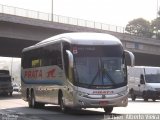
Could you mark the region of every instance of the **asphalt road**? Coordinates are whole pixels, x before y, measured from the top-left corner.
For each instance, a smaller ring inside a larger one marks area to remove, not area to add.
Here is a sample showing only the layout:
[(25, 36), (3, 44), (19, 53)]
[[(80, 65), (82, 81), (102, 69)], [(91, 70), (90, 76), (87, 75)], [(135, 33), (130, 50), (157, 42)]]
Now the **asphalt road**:
[(16, 93), (14, 93), (12, 97), (8, 96), (5, 96), (1, 95), (0, 98), (0, 120), (103, 120), (114, 119), (119, 120), (123, 119), (132, 120), (140, 120), (144, 119), (149, 120), (154, 120), (152, 119), (159, 120), (160, 118), (160, 101), (153, 102), (152, 100), (147, 101), (149, 102), (145, 102), (141, 99), (138, 99), (134, 102), (129, 99), (129, 103), (127, 107), (120, 107), (114, 108), (113, 112), (109, 115), (105, 115), (103, 109), (93, 109), (75, 110), (71, 110), (66, 113), (65, 114), (60, 111), (59, 106), (47, 105), (42, 109), (36, 109), (30, 108), (28, 107), (28, 103), (22, 100), (20, 94)]

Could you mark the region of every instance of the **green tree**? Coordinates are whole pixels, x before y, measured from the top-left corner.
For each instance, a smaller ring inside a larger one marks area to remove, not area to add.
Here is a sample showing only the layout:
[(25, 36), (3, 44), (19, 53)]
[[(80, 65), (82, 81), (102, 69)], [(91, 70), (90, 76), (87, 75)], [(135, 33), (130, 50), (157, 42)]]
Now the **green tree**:
[(139, 19), (135, 19), (129, 22), (126, 26), (125, 30), (129, 33), (133, 35), (143, 36), (148, 37), (152, 37), (153, 36), (153, 32), (150, 22), (142, 18), (137, 18)]
[[(152, 21), (151, 24), (153, 31), (154, 34), (157, 39), (160, 39), (160, 17), (157, 17), (157, 18)], [(160, 16), (160, 9), (157, 14), (159, 15), (157, 16)]]
[(160, 16), (160, 9), (157, 13), (158, 16)]

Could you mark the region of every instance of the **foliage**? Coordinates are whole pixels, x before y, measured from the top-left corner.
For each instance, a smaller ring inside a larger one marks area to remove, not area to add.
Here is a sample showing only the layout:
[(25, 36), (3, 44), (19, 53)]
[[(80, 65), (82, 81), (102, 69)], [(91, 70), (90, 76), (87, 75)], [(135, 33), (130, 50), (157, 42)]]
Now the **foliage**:
[(129, 33), (133, 35), (143, 36), (148, 37), (152, 37), (153, 35), (153, 30), (149, 21), (146, 21), (146, 20), (142, 18), (137, 18), (139, 19), (135, 19), (129, 22), (126, 27), (125, 30)]
[(155, 19), (151, 22), (151, 24), (153, 31), (153, 32), (157, 39), (160, 39), (160, 17), (159, 17)]

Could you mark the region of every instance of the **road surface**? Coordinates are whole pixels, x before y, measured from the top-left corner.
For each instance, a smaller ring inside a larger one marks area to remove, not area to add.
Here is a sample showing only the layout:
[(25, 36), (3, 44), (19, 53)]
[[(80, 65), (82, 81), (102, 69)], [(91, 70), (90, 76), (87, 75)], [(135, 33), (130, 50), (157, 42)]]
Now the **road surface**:
[(109, 115), (105, 115), (104, 110), (100, 108), (98, 109), (93, 109), (75, 110), (71, 110), (66, 113), (65, 114), (60, 111), (59, 106), (47, 105), (46, 104), (45, 108), (39, 109), (28, 108), (28, 103), (22, 100), (20, 94), (16, 93), (14, 93), (12, 97), (8, 96), (5, 96), (1, 95), (0, 98), (0, 120), (103, 120), (114, 119), (119, 120), (123, 119), (136, 120), (140, 120), (144, 119), (151, 120), (153, 119), (158, 120), (160, 119), (160, 101), (153, 102), (153, 101), (144, 102), (142, 99), (138, 99), (134, 102), (129, 99), (129, 103), (127, 107), (120, 107), (114, 108), (113, 112)]

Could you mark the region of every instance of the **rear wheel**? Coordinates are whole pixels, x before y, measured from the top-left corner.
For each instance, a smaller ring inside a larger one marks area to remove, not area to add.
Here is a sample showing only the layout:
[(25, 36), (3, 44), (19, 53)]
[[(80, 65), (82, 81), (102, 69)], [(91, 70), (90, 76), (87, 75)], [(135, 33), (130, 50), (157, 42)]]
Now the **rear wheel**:
[(31, 97), (31, 95), (29, 95), (28, 98), (28, 104), (29, 108), (32, 108)]
[(148, 101), (148, 98), (144, 98), (144, 101)]
[(151, 98), (153, 99), (151, 100), (155, 102), (156, 100), (156, 98)]
[(35, 101), (35, 95), (33, 91), (32, 90), (30, 97), (29, 95), (29, 99), (28, 104), (30, 108), (43, 108), (45, 104), (44, 103), (40, 103)]
[(12, 92), (10, 92), (9, 95), (12, 96)]
[(35, 108), (36, 107), (35, 96), (33, 91), (31, 94), (31, 104), (32, 108)]
[(34, 108), (36, 108), (37, 107), (37, 103), (35, 101), (35, 96), (33, 91), (32, 91), (30, 96), (29, 103), (29, 107)]
[(113, 107), (105, 107), (104, 110), (106, 114), (110, 114), (113, 110)]

